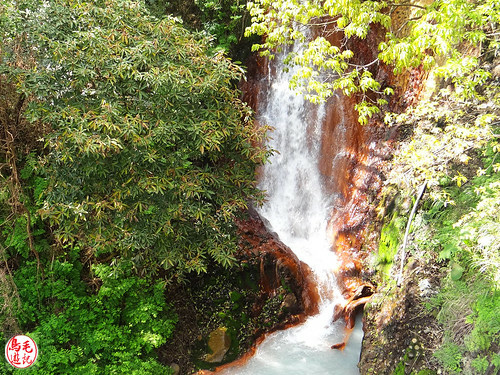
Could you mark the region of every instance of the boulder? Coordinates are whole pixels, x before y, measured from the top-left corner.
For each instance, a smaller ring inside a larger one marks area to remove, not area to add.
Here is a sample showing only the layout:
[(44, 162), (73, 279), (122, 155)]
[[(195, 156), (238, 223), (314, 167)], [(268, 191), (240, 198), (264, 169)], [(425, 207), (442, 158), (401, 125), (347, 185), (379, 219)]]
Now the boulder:
[(211, 352), (210, 354), (206, 354), (204, 358), (206, 362), (214, 363), (221, 362), (224, 356), (230, 347), (231, 341), (230, 337), (227, 332), (227, 328), (223, 327), (219, 327), (213, 331), (209, 335), (208, 346)]
[(170, 365), (170, 366), (174, 372), (173, 371), (173, 375), (179, 375), (180, 371), (180, 366), (178, 364), (174, 363), (173, 363), (171, 364)]

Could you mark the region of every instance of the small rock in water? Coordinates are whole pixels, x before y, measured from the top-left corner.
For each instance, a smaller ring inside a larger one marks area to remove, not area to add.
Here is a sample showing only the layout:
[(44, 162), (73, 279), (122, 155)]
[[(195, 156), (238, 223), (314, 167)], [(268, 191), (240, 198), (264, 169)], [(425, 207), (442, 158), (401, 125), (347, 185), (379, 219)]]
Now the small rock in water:
[(338, 343), (331, 346), (331, 349), (335, 349), (342, 350), (345, 348), (346, 344), (345, 342), (341, 342), (343, 343)]

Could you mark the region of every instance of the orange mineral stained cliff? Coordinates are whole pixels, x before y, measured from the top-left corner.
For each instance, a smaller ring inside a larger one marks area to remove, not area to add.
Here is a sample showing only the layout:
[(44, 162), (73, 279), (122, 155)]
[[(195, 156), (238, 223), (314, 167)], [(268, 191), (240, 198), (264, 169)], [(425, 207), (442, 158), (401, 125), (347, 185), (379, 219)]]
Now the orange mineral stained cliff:
[[(371, 121), (369, 125), (360, 126), (355, 108), (356, 98), (348, 98), (338, 92), (327, 104), (322, 133), (319, 167), (328, 191), (335, 197), (328, 229), (333, 251), (337, 252), (341, 264), (338, 270), (338, 278), (341, 289), (348, 304), (339, 308), (339, 312), (334, 318), (344, 317), (349, 328), (353, 323), (354, 305), (359, 306), (361, 301), (366, 302), (367, 295), (358, 294), (360, 289), (365, 284), (361, 277), (361, 264), (366, 255), (361, 250), (361, 241), (366, 227), (372, 218), (369, 203), (377, 194), (382, 184), (382, 180), (378, 168), (380, 156), (377, 150), (381, 139), (384, 135), (380, 122)], [(268, 81), (275, 75), (266, 58), (254, 57), (248, 64), (248, 80), (242, 84), (244, 100), (256, 110), (267, 95), (264, 91)], [(363, 60), (371, 61), (377, 55), (363, 50)], [(375, 63), (372, 67), (374, 76), (389, 75), (385, 73), (378, 73), (379, 67)], [(338, 33), (330, 33), (333, 42), (340, 38)], [(354, 63), (360, 64), (365, 62), (358, 61)], [(316, 111), (310, 111), (313, 116)], [(367, 290), (372, 290), (370, 285)]]
[(299, 313), (291, 317), (293, 321), (285, 322), (287, 326), (302, 322), (307, 316), (317, 312), (318, 296), (312, 274), (308, 265), (300, 261), (291, 250), (279, 240), (275, 234), (269, 232), (261, 218), (253, 209), (249, 209), (248, 217), (237, 221), (240, 237), (240, 257), (253, 257), (258, 256), (260, 260), (260, 289), (262, 294), (268, 295), (274, 293), (279, 287), (283, 279), (292, 290), (299, 302)]
[[(363, 263), (368, 254), (362, 247), (368, 226), (375, 217), (373, 202), (382, 188), (383, 178), (380, 166), (382, 161), (390, 158), (390, 145), (397, 132), (388, 129), (376, 115), (364, 126), (360, 125), (355, 107), (360, 98), (348, 97), (338, 92), (328, 101), (322, 131), (319, 167), (327, 188), (334, 198), (334, 202), (328, 226), (328, 232), (333, 251), (337, 253), (340, 263), (337, 273), (337, 279), (345, 301), (344, 305), (338, 306), (332, 319), (345, 319), (347, 337), (354, 324), (355, 310), (364, 305), (374, 291), (374, 287), (363, 278)], [(360, 66), (367, 65), (374, 78), (382, 84), (381, 90), (389, 86), (396, 92), (385, 109), (396, 112), (414, 103), (418, 96), (421, 83), (425, 76), (421, 68), (415, 69), (408, 74), (396, 77), (392, 74), (392, 70), (380, 62), (376, 62), (378, 42), (385, 31), (375, 25), (365, 40), (351, 38), (345, 47), (355, 52), (355, 59), (352, 63)], [(238, 222), (241, 233), (253, 253), (271, 254), (275, 248), (277, 262), (284, 265), (297, 279), (297, 285), (302, 297), (302, 309), (307, 315), (317, 311), (318, 296), (308, 267), (297, 260), (291, 252), (267, 231), (261, 222), (251, 216), (250, 220)], [(248, 80), (242, 83), (243, 99), (256, 111), (266, 97), (265, 89), (276, 74), (275, 67), (265, 58), (253, 56), (248, 63)], [(333, 44), (340, 45), (344, 35), (326, 29), (314, 31), (327, 36)], [(273, 290), (267, 270), (262, 265), (261, 286), (267, 290)], [(343, 349), (345, 342), (332, 345), (333, 349)], [(300, 315), (295, 322), (302, 322), (304, 317)], [(248, 353), (240, 362), (244, 361), (253, 353)], [(312, 110), (310, 116), (315, 116), (316, 111)]]

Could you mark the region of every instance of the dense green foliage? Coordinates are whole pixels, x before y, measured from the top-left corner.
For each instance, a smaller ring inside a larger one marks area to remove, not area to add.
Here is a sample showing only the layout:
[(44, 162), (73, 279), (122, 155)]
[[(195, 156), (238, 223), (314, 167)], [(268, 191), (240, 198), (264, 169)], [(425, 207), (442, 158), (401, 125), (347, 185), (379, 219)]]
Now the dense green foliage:
[[(385, 63), (393, 67), (396, 73), (421, 65), (426, 68), (437, 66), (436, 74), (451, 79), (463, 97), (476, 95), (475, 87), (484, 83), (488, 76), (487, 72), (478, 68), (478, 58), (464, 55), (464, 51), (478, 47), (498, 51), (498, 22), (500, 18), (500, 6), (497, 0), (475, 1), (451, 0), (439, 0), (421, 3), (406, 1), (369, 1), (347, 0), (343, 1), (323, 0), (298, 1), (294, 0), (256, 0), (248, 3), (253, 25), (246, 32), (266, 36), (265, 41), (253, 47), (270, 56), (296, 40), (308, 42), (302, 51), (288, 54), (289, 63), (302, 67), (295, 76), (294, 86), (301, 87), (310, 100), (319, 101), (331, 96), (336, 89), (348, 95), (357, 94), (361, 100), (357, 107), (361, 123), (365, 123), (370, 116), (379, 111), (379, 106), (385, 103), (384, 95), (391, 94), (392, 89), (375, 80), (371, 68), (374, 64)], [(356, 51), (350, 50), (345, 39), (365, 39), (374, 23), (385, 29), (385, 35), (378, 45), (379, 55), (374, 61), (360, 63)], [(345, 38), (341, 45), (332, 44), (331, 36), (338, 32)], [(319, 31), (310, 33), (311, 28)], [(309, 42), (308, 35), (314, 35)]]
[[(500, 218), (498, 214), (500, 174), (493, 172), (476, 178), (461, 191), (454, 193), (456, 207), (442, 209), (429, 218), (429, 223), (435, 230), (433, 246), (438, 246), (440, 256), (445, 259), (450, 259), (448, 278), (443, 281), (442, 289), (430, 304), (438, 313), (438, 320), (444, 326), (445, 339), (442, 346), (435, 354), (447, 370), (456, 373), (463, 371), (484, 374), (489, 369), (499, 371), (500, 367), (497, 353), (500, 341), (500, 263), (498, 243), (498, 232), (500, 228)], [(462, 216), (456, 221), (457, 214)], [(493, 160), (488, 158), (487, 163)]]
[[(158, 362), (155, 350), (171, 336), (178, 317), (167, 304), (162, 282), (139, 277), (133, 271), (130, 262), (122, 262), (116, 267), (103, 264), (90, 265), (78, 246), (64, 251), (49, 243), (50, 237), (46, 231), (47, 227), (36, 213), (39, 203), (33, 197), (46, 187), (45, 180), (31, 175), (27, 166), (20, 173), (23, 177), (23, 194), (19, 197), (26, 211), (17, 215), (9, 214), (9, 196), (4, 190), (0, 200), (3, 209), (0, 235), (1, 283), (0, 294), (1, 311), (0, 318), (0, 339), (7, 340), (12, 334), (27, 333), (36, 341), (40, 351), (39, 358), (28, 371), (35, 374), (104, 374), (130, 372), (136, 374), (169, 374), (172, 370)], [(0, 364), (0, 372), (6, 374), (15, 373), (14, 368), (5, 361)], [(6, 181), (2, 180), (3, 188)]]
[(172, 0), (168, 1), (158, 0), (146, 0), (146, 3), (153, 13), (161, 15), (171, 14), (181, 19), (188, 28), (202, 32), (208, 35), (211, 40), (211, 45), (217, 50), (223, 50), (229, 53), (231, 57), (244, 56), (248, 53), (249, 48), (241, 48), (244, 37), (244, 33), (245, 27), (249, 25), (250, 18), (246, 6), (246, 1), (240, 0)]
[[(191, 272), (206, 272), (212, 263), (224, 268), (233, 264), (236, 241), (233, 219), (252, 201), (260, 202), (264, 195), (255, 187), (255, 169), (265, 161), (269, 151), (262, 146), (266, 129), (253, 127), (250, 109), (241, 101), (234, 84), (243, 77), (243, 71), (215, 49), (210, 34), (224, 50), (239, 39), (244, 21), (243, 1), (185, 1), (195, 7), (199, 33), (189, 32), (173, 18), (161, 15), (179, 2), (147, 1), (103, 0), (89, 2), (78, 0), (0, 0), (0, 339), (21, 332), (30, 334), (44, 351), (31, 372), (42, 374), (171, 373), (171, 369), (157, 362), (157, 349), (169, 340), (178, 318), (166, 301), (159, 275), (166, 280), (181, 280)], [(414, 67), (435, 68), (434, 75), (449, 79), (454, 88), (433, 104), (426, 103), (401, 115), (387, 115), (389, 126), (417, 122), (412, 139), (402, 145), (387, 183), (399, 186), (407, 196), (422, 182), (427, 180), (431, 194), (418, 225), (424, 227), (415, 238), (415, 246), (438, 255), (447, 264), (448, 276), (431, 304), (444, 328), (444, 341), (435, 354), (447, 371), (481, 373), (500, 370), (499, 253), (500, 211), (498, 123), (500, 101), (497, 88), (483, 88), (490, 74), (479, 67), (481, 59), (464, 53), (494, 57), (498, 51), (499, 2), (495, 1), (436, 0), (424, 6), (406, 2), (257, 0), (247, 5), (254, 21), (247, 34), (267, 35), (264, 43), (254, 46), (270, 56), (295, 40), (305, 41), (310, 29), (327, 33), (316, 37), (300, 53), (288, 55), (288, 62), (302, 67), (291, 84), (303, 87), (311, 101), (325, 100), (336, 90), (359, 97), (358, 111), (364, 124), (394, 90), (373, 79), (373, 66), (388, 63), (398, 73)], [(285, 290), (264, 307), (264, 321), (249, 323), (248, 314), (252, 306), (240, 284), (230, 290), (208, 286), (220, 315), (205, 317), (211, 324), (228, 326), (234, 339), (240, 329), (276, 323)], [(332, 46), (330, 37), (337, 32), (347, 39), (365, 38), (375, 22), (386, 32), (376, 60), (361, 64), (346, 43)], [(395, 215), (384, 230), (378, 261), (387, 273), (401, 241), (402, 218)], [(4, 362), (1, 371), (14, 372)], [(193, 298), (204, 301), (205, 296), (193, 293)], [(249, 340), (248, 334), (236, 339)]]
[(238, 98), (233, 82), (241, 78), (243, 72), (220, 54), (208, 55), (206, 40), (195, 37), (167, 17), (161, 20), (148, 15), (141, 3), (128, 1), (78, 2), (61, 0), (45, 3), (32, 2), (4, 3), (1, 29), (3, 44), (1, 67), (5, 79), (15, 85), (19, 95), (30, 100), (22, 114), (32, 125), (41, 123), (50, 128), (44, 138), (46, 153), (31, 166), (37, 175), (47, 181), (40, 213), (52, 226), (54, 238), (61, 246), (80, 246), (87, 254), (98, 257), (106, 253), (134, 260), (135, 266), (152, 271), (159, 266), (179, 272), (205, 271), (208, 257), (229, 266), (235, 248), (232, 219), (252, 199), (258, 201), (262, 198), (255, 186), (254, 169), (266, 158), (266, 150), (258, 147), (263, 138), (263, 129), (256, 130), (250, 120), (250, 111)]
[[(166, 304), (162, 284), (130, 274), (130, 268), (113, 269), (104, 265), (94, 266), (92, 274), (99, 284), (97, 293), (89, 293), (87, 285), (82, 280), (82, 265), (79, 259), (79, 252), (77, 248), (68, 255), (68, 259), (58, 258), (45, 267), (45, 279), (39, 280), (36, 261), (24, 261), (14, 276), (19, 292), (19, 297), (22, 302), (17, 315), (20, 326), (30, 329), (29, 335), (37, 342), (41, 355), (29, 373), (36, 374), (108, 374), (129, 372), (135, 374), (169, 374), (171, 370), (158, 362), (154, 351), (171, 336), (177, 318)], [(14, 369), (3, 360), (2, 365), (2, 373), (14, 373)]]
[[(243, 76), (243, 71), (220, 52), (213, 52), (209, 38), (186, 30), (179, 22), (168, 16), (152, 16), (142, 1), (112, 0), (87, 2), (78, 0), (20, 1), (0, 0), (0, 339), (5, 340), (18, 332), (32, 336), (40, 347), (40, 357), (29, 372), (40, 374), (109, 374), (113, 373), (170, 374), (172, 369), (158, 362), (158, 350), (172, 335), (177, 319), (164, 292), (166, 283), (209, 270), (210, 265), (225, 268), (233, 263), (236, 241), (234, 218), (245, 209), (249, 201), (259, 202), (263, 195), (255, 186), (255, 169), (267, 159), (268, 151), (263, 144), (266, 129), (254, 127), (250, 110), (240, 99), (236, 84)], [(11, 374), (14, 370), (3, 361), (0, 372)]]
[(216, 36), (218, 48), (228, 50), (239, 42), (244, 37), (245, 20), (244, 18), (246, 6), (246, 1), (240, 0), (214, 0), (210, 1), (202, 0), (194, 0), (201, 12), (202, 16), (203, 29), (210, 34)]

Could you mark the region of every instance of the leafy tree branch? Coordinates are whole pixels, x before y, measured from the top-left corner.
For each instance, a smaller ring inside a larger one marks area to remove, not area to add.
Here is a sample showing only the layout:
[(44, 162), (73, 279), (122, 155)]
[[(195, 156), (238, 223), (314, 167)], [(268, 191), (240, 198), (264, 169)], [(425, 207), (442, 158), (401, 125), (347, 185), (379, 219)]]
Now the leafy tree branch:
[(27, 0), (15, 3), (3, 1), (3, 16), (0, 20), (2, 44), (0, 69), (6, 82), (14, 86), (19, 95), (29, 98), (21, 113), (27, 124), (43, 124), (49, 131), (43, 135), (44, 151), (35, 150), (39, 161), (33, 166), (34, 173), (46, 182), (46, 189), (41, 193), (39, 215), (53, 227), (54, 240), (64, 247), (80, 246), (97, 259), (111, 254), (118, 259), (131, 259), (136, 268), (144, 272), (154, 272), (160, 267), (167, 270), (172, 278), (188, 272), (204, 272), (211, 261), (230, 266), (236, 246), (234, 219), (250, 200), (260, 201), (263, 196), (255, 185), (255, 168), (264, 162), (269, 152), (263, 145), (266, 129), (253, 127), (251, 110), (240, 100), (234, 85), (242, 76), (243, 71), (220, 53), (209, 52), (209, 40), (186, 30), (171, 17), (157, 18), (149, 14), (143, 3), (123, 0), (96, 2), (61, 0), (42, 2)]
[[(361, 95), (362, 99), (358, 107), (360, 123), (366, 123), (369, 117), (380, 110), (380, 104), (371, 104), (364, 92), (378, 92), (380, 83), (367, 78), (368, 67), (349, 63), (356, 55), (344, 45), (337, 46), (320, 34), (340, 31), (345, 38), (365, 38), (373, 25), (378, 24), (386, 30), (385, 38), (378, 44), (379, 61), (392, 66), (396, 74), (422, 65), (426, 70), (436, 66), (438, 76), (453, 80), (458, 95), (470, 97), (479, 95), (475, 87), (482, 86), (489, 74), (479, 68), (477, 58), (465, 58), (462, 53), (465, 45), (481, 49), (487, 46), (491, 53), (498, 51), (498, 42), (494, 37), (498, 29), (500, 10), (498, 2), (492, 0), (467, 2), (460, 0), (445, 1), (437, 0), (425, 5), (410, 2), (360, 1), (355, 0), (333, 1), (256, 0), (247, 4), (252, 17), (252, 24), (247, 30), (247, 35), (254, 34), (265, 36), (263, 43), (254, 45), (254, 49), (269, 57), (284, 50), (285, 46), (298, 41), (307, 43), (300, 55), (289, 58), (288, 62), (302, 67), (292, 83), (303, 88), (310, 100), (323, 101), (339, 89), (346, 95)], [(396, 9), (404, 11), (399, 20), (396, 16)]]

